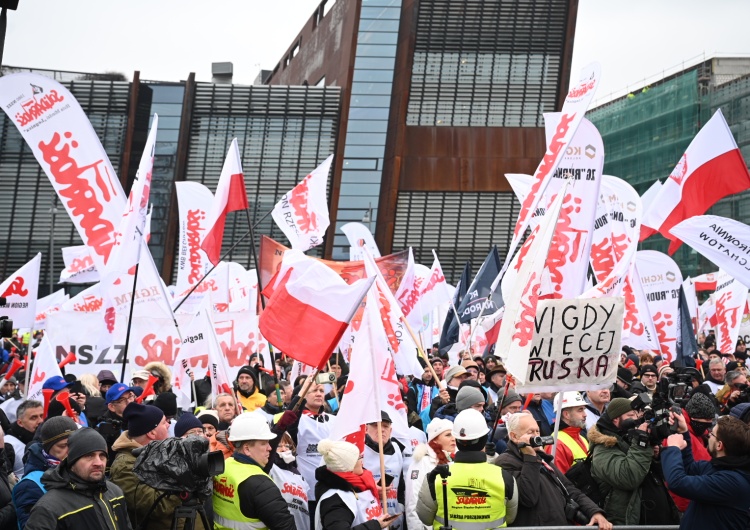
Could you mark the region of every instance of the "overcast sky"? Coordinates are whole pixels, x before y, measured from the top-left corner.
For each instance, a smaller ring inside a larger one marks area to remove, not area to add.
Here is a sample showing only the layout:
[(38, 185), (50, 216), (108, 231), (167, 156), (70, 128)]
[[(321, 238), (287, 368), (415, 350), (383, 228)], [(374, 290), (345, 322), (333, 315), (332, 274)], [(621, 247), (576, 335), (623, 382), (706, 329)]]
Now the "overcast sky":
[[(90, 72), (119, 71), (131, 77), (134, 70), (140, 70), (142, 79), (176, 81), (185, 79), (192, 70), (200, 81), (211, 80), (211, 62), (230, 61), (234, 63), (235, 83), (251, 84), (260, 68), (272, 69), (318, 4), (319, 0), (21, 0), (17, 11), (9, 13), (3, 65)], [(580, 0), (571, 79), (576, 81), (579, 70), (594, 59), (601, 63), (603, 79), (596, 99), (642, 84), (644, 79), (675, 71), (683, 62), (687, 65), (714, 54), (750, 56), (750, 41), (747, 37), (747, 25), (750, 20), (750, 0)]]

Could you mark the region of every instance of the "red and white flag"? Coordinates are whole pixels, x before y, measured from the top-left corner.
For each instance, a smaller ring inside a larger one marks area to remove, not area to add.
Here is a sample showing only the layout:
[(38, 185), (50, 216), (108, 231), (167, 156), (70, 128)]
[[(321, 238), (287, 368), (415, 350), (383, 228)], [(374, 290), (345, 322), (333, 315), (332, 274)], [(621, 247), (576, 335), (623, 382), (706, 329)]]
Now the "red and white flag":
[(37, 400), (43, 402), (44, 399), (42, 391), (44, 382), (51, 377), (56, 376), (62, 376), (50, 338), (48, 336), (44, 336), (39, 346), (35, 351), (35, 355), (29, 380), (29, 387), (26, 398), (28, 400)]
[(102, 267), (115, 242), (115, 232), (123, 212), (126, 198), (115, 172), (89, 120), (72, 94), (61, 84), (48, 77), (31, 73), (17, 73), (0, 77), (0, 103), (11, 121), (15, 124), (53, 186), (85, 245), (89, 247), (96, 266)]
[(278, 227), (282, 230), (289, 240), (292, 248), (297, 250), (306, 251), (322, 243), (324, 234), (330, 223), (326, 193), (326, 188), (333, 156), (332, 154), (327, 159), (308, 175), (291, 190), (283, 196), (273, 209), (272, 216)]
[(699, 306), (699, 323), (698, 332), (701, 333), (701, 332), (705, 333), (712, 329), (716, 326), (716, 318), (715, 295), (711, 294), (705, 302)]
[(662, 187), (654, 202), (656, 206), (650, 209), (644, 224), (658, 230), (664, 237), (671, 240), (668, 254), (673, 254), (682, 242), (669, 230), (682, 221), (702, 214), (722, 198), (746, 190), (750, 188), (750, 173), (740, 151), (720, 109), (719, 109), (697, 134)]
[(716, 349), (721, 353), (734, 353), (744, 312), (747, 304), (748, 288), (721, 269), (717, 276), (717, 289), (714, 295), (716, 323)]
[(57, 291), (43, 298), (37, 300), (36, 309), (36, 313), (34, 328), (36, 330), (42, 330), (46, 329), (47, 316), (52, 313), (60, 310), (61, 305), (69, 299), (69, 296), (64, 292), (64, 288)]
[(717, 277), (718, 271), (716, 272), (706, 273), (691, 279), (694, 286), (695, 291), (715, 291), (717, 283)]
[(208, 258), (212, 264), (217, 265), (220, 259), (226, 216), (230, 212), (248, 209), (248, 201), (242, 168), (241, 158), (236, 137), (231, 144), (226, 157), (211, 207), (207, 216), (205, 225), (208, 229), (200, 247), (206, 252)]
[(32, 329), (35, 323), (41, 259), (41, 253), (38, 253), (33, 259), (3, 281), (0, 285), (0, 297), (6, 298), (6, 304), (0, 307), (0, 315), (5, 316), (12, 321), (15, 328)]
[(335, 271), (318, 261), (308, 257), (298, 250), (288, 250), (284, 255), (280, 270), (262, 292), (268, 298), (268, 302), (260, 317), (259, 328), (264, 337), (277, 348), (292, 358), (318, 368), (323, 367), (338, 343), (374, 280), (370, 278), (356, 281), (349, 286)]
[(179, 244), (177, 268), (176, 292), (183, 293), (199, 282), (212, 267), (205, 252), (201, 247), (204, 236), (208, 227), (207, 222), (208, 211), (214, 199), (213, 194), (202, 184), (195, 182), (175, 182), (179, 213)]
[(732, 219), (710, 215), (703, 215), (686, 219), (671, 229), (672, 235), (683, 241), (730, 275), (750, 287), (750, 226)]
[(61, 271), (60, 276), (59, 283), (91, 283), (100, 281), (100, 275), (90, 251), (90, 247), (83, 245), (62, 248), (62, 252), (65, 268)]
[(654, 203), (654, 201), (658, 196), (662, 186), (660, 181), (657, 179), (641, 197), (644, 218), (641, 224), (639, 236), (639, 241), (643, 241), (658, 231), (644, 224)]

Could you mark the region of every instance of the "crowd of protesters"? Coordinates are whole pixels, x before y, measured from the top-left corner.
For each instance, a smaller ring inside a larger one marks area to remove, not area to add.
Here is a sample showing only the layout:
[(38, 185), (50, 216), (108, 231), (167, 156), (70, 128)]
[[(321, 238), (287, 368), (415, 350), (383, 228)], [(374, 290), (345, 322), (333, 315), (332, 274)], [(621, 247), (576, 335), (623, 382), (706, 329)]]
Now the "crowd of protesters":
[[(193, 379), (193, 407), (178, 409), (170, 368), (157, 361), (134, 371), (129, 381), (121, 382), (111, 371), (46, 379), (45, 402), (25, 399), (23, 370), (6, 379), (0, 390), (0, 529), (152, 529), (185, 528), (186, 497), (145, 482), (137, 455), (154, 444), (199, 437), (208, 451), (219, 451), (224, 460), (224, 471), (212, 477), (210, 494), (196, 497), (199, 508), (193, 527), (341, 530), (390, 528), (416, 530), (446, 526), (475, 529), (514, 526), (595, 525), (608, 530), (614, 525), (678, 525), (682, 528), (749, 529), (750, 523), (750, 406), (744, 341), (731, 353), (717, 353), (712, 335), (701, 336), (698, 355), (679, 367), (654, 354), (623, 347), (614, 386), (586, 391), (520, 395), (498, 356), (458, 354), (458, 362), (432, 348), (420, 378), (398, 377), (407, 414), (408, 438), (393, 433), (393, 417), (383, 410), (379, 423), (365, 424), (360, 439), (335, 440), (330, 437), (348, 380), (348, 367), (342, 355), (332, 355), (328, 369), (336, 378), (332, 385), (303, 375), (289, 381), (292, 363), (278, 354), (275, 360), (278, 386), (262, 357), (254, 354), (238, 372), (232, 391), (213, 396), (209, 375)], [(4, 343), (1, 373), (38, 337)], [(660, 405), (668, 407), (665, 436), (655, 435)]]

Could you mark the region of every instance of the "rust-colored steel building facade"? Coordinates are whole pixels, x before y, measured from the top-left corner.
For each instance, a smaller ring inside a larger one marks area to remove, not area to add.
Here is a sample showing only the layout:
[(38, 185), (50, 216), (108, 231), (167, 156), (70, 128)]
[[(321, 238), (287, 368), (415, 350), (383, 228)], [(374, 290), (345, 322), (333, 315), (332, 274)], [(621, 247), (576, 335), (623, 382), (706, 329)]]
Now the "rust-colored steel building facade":
[(369, 220), (382, 253), (412, 246), (417, 262), (431, 263), (431, 249), (437, 250), (449, 278), (456, 280), (466, 259), (479, 264), (494, 243), (504, 256), (519, 207), (503, 174), (533, 173), (545, 149), (542, 113), (559, 110), (568, 87), (578, 0), (329, 0), (322, 2), (272, 71), (264, 72), (260, 81), (270, 85), (332, 85), (342, 89), (341, 115), (330, 196), (332, 224), (326, 239), (325, 255), (337, 259), (348, 259), (348, 242), (339, 227), (347, 222)]

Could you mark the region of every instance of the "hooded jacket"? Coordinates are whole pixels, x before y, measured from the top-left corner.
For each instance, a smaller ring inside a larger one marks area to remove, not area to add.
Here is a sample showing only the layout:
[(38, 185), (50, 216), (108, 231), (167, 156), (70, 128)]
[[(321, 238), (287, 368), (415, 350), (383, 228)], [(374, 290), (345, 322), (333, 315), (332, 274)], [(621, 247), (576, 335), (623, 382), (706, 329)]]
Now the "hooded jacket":
[[(577, 488), (557, 469), (552, 465), (553, 457), (537, 449), (536, 456), (523, 454), (515, 443), (509, 441), (507, 451), (496, 458), (495, 463), (515, 478), (519, 493), (519, 508), (514, 524), (518, 526), (565, 526), (570, 524), (565, 515), (566, 499), (560, 486), (564, 487), (570, 497), (580, 505), (580, 509), (589, 519), (594, 515), (603, 511)], [(555, 476), (559, 483), (554, 480)]]
[[(20, 528), (24, 528), (32, 509), (39, 500), (45, 493), (34, 480), (20, 480), (13, 490), (13, 499), (15, 508), (18, 518)], [(42, 454), (42, 445), (38, 441), (30, 445), (27, 452), (27, 459), (24, 468), (24, 476), (36, 471), (46, 472), (51, 466)]]
[[(682, 409), (682, 413), (686, 420), (691, 440), (690, 441), (690, 448), (691, 446), (694, 461), (707, 461), (711, 460), (711, 457), (701, 438), (696, 435), (691, 425), (691, 419), (686, 410)], [(679, 511), (684, 513), (687, 510), (690, 500), (680, 496), (670, 489), (670, 493)]]
[(158, 361), (147, 363), (143, 370), (157, 372), (163, 380), (163, 382), (159, 388), (159, 393), (171, 392), (172, 388), (172, 373), (165, 363)]
[(266, 405), (267, 400), (266, 396), (260, 391), (258, 377), (255, 370), (251, 369), (241, 372), (244, 374), (250, 375), (253, 381), (253, 390), (247, 395), (236, 386), (235, 387), (235, 394), (240, 404), (245, 411), (251, 412)]
[(405, 477), (405, 512), (407, 525), (410, 530), (429, 530), (430, 528), (422, 523), (417, 514), (416, 507), (421, 487), (427, 474), (434, 469), (438, 462), (438, 457), (434, 450), (428, 444), (420, 444), (415, 449), (413, 455), (413, 460)]
[(681, 451), (676, 447), (672, 446), (664, 448), (661, 456), (664, 472), (672, 490), (679, 495), (691, 500), (690, 504), (681, 522), (680, 529), (724, 528), (729, 529), (750, 528), (750, 454), (739, 457), (722, 457), (707, 461), (695, 462), (691, 448), (692, 436), (685, 432), (683, 436), (688, 446)]
[[(146, 485), (136, 476), (133, 470), (136, 458), (131, 451), (142, 446), (130, 439), (124, 431), (113, 444), (113, 449), (117, 454), (110, 470), (111, 481), (121, 488), (127, 503), (127, 509), (132, 525), (136, 529), (142, 524), (151, 507), (163, 492)], [(167, 495), (161, 499), (156, 507), (151, 513), (145, 530), (159, 530), (171, 527), (175, 509), (181, 505), (182, 501), (175, 495)], [(195, 524), (196, 530), (203, 529), (202, 521), (198, 517)], [(179, 528), (183, 528), (184, 521), (180, 521)], [(83, 530), (82, 527), (75, 530)]]
[(67, 462), (63, 461), (58, 467), (47, 470), (42, 478), (42, 482), (47, 490), (46, 494), (41, 498), (32, 511), (25, 528), (29, 530), (75, 529), (120, 530), (132, 529), (128, 516), (122, 491), (117, 485), (105, 480), (95, 483), (85, 482), (69, 471)]

